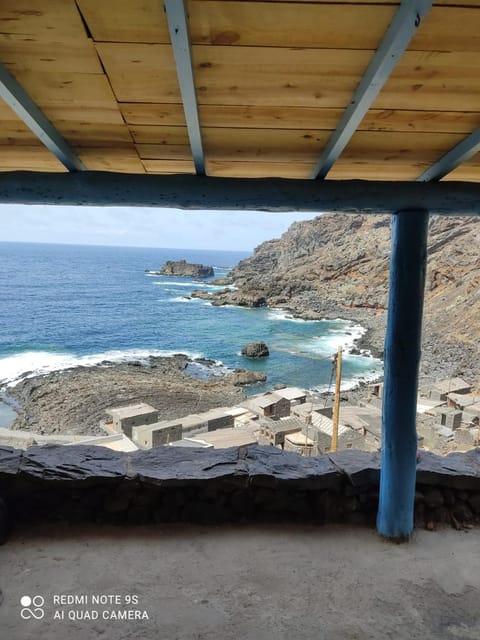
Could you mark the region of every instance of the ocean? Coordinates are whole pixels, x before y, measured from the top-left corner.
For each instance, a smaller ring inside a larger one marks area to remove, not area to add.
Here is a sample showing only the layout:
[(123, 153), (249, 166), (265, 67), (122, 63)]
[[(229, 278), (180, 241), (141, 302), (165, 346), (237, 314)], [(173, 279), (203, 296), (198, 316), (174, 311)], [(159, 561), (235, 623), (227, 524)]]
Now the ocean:
[[(158, 270), (164, 261), (184, 259), (213, 266), (216, 278), (223, 276), (249, 253), (184, 249), (140, 248), (17, 243), (0, 243), (0, 384), (12, 385), (24, 375), (30, 376), (80, 365), (93, 365), (106, 360), (116, 362), (145, 359), (150, 355), (169, 355), (181, 353), (218, 361), (219, 369), (239, 367), (265, 371), (268, 377), (267, 388), (279, 383), (326, 391), (331, 384), (332, 358), (340, 344), (347, 350), (364, 331), (362, 327), (340, 320), (304, 321), (290, 317), (285, 311), (264, 308), (214, 307), (208, 301), (189, 298), (190, 291), (197, 288), (216, 291), (210, 280), (199, 283), (187, 278), (153, 276), (145, 270)], [(382, 362), (367, 355), (354, 355), (344, 352), (342, 388), (347, 388), (382, 375)], [(270, 358), (253, 361), (239, 355), (244, 342), (264, 340), (270, 348)], [(249, 391), (260, 391), (264, 387), (256, 386)]]

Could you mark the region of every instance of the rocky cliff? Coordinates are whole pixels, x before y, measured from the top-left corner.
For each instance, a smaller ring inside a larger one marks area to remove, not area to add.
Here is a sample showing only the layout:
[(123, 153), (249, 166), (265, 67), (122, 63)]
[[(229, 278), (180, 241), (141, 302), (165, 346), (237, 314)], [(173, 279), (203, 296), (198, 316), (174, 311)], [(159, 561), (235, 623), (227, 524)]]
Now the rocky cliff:
[[(381, 352), (386, 318), (390, 245), (390, 217), (328, 214), (309, 221), (294, 223), (280, 239), (268, 241), (259, 246), (251, 257), (241, 262), (231, 273), (231, 280), (239, 289), (223, 291), (213, 296), (213, 304), (235, 304), (247, 306), (271, 306), (287, 308), (297, 315), (310, 318), (341, 317), (361, 322), (370, 329), (367, 339), (374, 349)], [(424, 372), (434, 376), (464, 373), (477, 376), (480, 369), (478, 346), (480, 335), (480, 218), (452, 217), (432, 217), (430, 221), (428, 266), (425, 297)]]

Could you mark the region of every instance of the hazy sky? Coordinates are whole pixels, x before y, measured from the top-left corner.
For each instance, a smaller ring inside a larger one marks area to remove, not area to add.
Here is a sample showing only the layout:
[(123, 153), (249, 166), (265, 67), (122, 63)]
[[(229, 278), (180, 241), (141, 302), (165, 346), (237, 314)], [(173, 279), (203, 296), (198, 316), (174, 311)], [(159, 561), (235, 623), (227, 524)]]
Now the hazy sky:
[(0, 205), (0, 241), (13, 241), (158, 247), (234, 250), (251, 250), (261, 242), (280, 236), (294, 221), (314, 218), (314, 213), (276, 213), (229, 211), (181, 211), (172, 209), (116, 207), (87, 207)]

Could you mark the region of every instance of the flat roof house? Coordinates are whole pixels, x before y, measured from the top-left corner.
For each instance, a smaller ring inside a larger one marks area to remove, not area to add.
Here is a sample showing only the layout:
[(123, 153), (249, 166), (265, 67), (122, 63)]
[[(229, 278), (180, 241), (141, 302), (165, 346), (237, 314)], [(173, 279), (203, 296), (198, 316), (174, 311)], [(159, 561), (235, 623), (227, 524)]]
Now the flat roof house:
[(151, 424), (158, 422), (159, 411), (147, 403), (138, 403), (122, 407), (106, 409), (106, 414), (113, 418), (113, 429), (119, 433), (124, 432), (130, 439), (132, 436), (132, 428), (136, 426)]

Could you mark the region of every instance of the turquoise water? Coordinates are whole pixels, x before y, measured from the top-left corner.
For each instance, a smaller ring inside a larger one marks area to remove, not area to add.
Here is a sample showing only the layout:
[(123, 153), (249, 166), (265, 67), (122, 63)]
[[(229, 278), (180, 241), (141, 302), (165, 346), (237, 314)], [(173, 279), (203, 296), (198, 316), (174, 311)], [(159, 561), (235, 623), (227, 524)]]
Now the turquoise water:
[[(331, 376), (331, 359), (339, 344), (349, 347), (362, 333), (362, 328), (343, 321), (303, 321), (292, 318), (280, 310), (213, 306), (205, 300), (190, 299), (189, 294), (195, 288), (216, 291), (209, 281), (196, 282), (184, 278), (155, 276), (144, 271), (158, 269), (164, 261), (181, 259), (215, 266), (215, 277), (222, 277), (240, 260), (249, 254), (242, 252), (199, 251), (188, 249), (163, 249), (10, 243), (0, 243), (0, 383), (13, 384), (21, 376), (68, 368), (79, 364), (88, 365), (107, 360), (118, 362), (158, 355), (186, 354), (214, 359), (229, 369), (239, 367), (267, 371), (269, 386), (281, 382), (306, 388), (327, 389)], [(382, 374), (382, 362), (365, 355), (356, 356), (345, 353), (342, 386), (347, 387)], [(251, 361), (240, 356), (242, 344), (263, 339), (270, 346), (271, 357), (260, 361)]]

